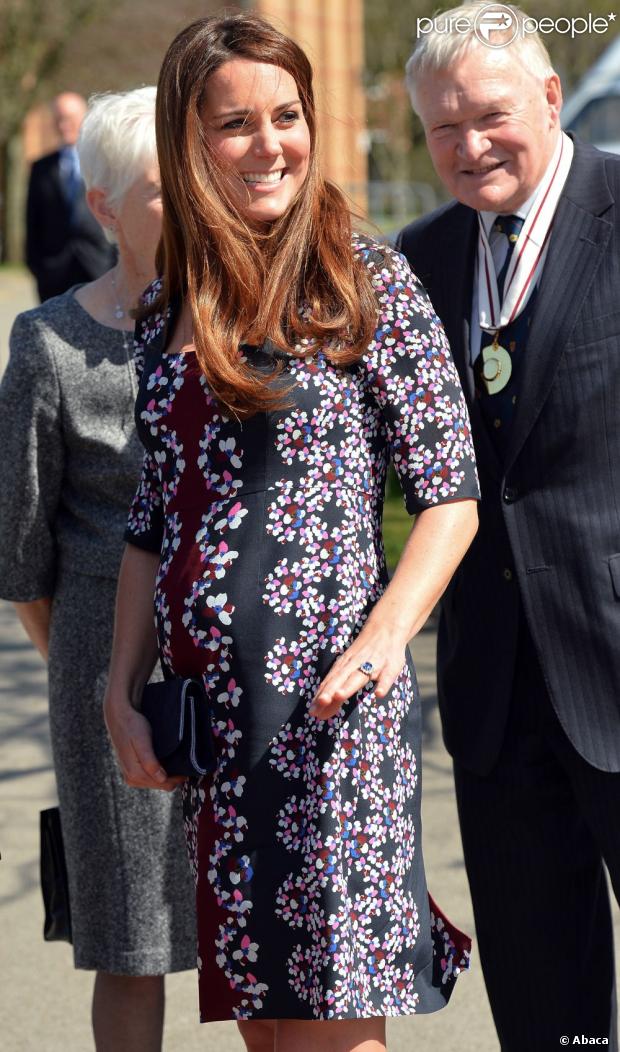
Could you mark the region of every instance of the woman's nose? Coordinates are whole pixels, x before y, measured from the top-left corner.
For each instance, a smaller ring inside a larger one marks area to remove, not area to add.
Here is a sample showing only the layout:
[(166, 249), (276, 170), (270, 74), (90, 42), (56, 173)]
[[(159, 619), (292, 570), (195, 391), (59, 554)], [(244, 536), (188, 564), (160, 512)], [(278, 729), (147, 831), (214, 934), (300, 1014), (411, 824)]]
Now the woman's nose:
[(256, 130), (254, 137), (253, 150), (259, 156), (264, 156), (268, 157), (277, 156), (282, 152), (282, 148), (278, 131), (273, 125), (270, 120)]

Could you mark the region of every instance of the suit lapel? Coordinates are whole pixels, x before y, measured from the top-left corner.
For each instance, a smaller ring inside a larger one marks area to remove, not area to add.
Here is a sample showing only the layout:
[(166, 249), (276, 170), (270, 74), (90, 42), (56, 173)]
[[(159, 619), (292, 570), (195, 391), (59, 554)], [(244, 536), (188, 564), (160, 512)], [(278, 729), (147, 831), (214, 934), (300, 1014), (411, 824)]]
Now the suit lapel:
[[(453, 356), (468, 404), (478, 459), (483, 460), (487, 469), (495, 477), (499, 479), (502, 473), (500, 461), (487, 431), (476, 397), (474, 375), (471, 363), (470, 340), (472, 302), (478, 227), (475, 210), (458, 205), (443, 231), (441, 260), (443, 259), (441, 301), (443, 306), (442, 317), (448, 336)], [(461, 246), (459, 255), (455, 257), (455, 246)]]
[(517, 403), (510, 445), (505, 465), (506, 473), (514, 462), (533, 427), (552, 386), (559, 362), (600, 263), (612, 229), (612, 224), (600, 216), (613, 202), (605, 177), (603, 157), (577, 143), (569, 178), (557, 209), (529, 336), (524, 355), (521, 394)]
[(458, 370), (462, 386), (469, 400), (473, 397), (473, 380), (468, 354), (472, 286), (472, 265), (474, 246), (474, 212), (458, 205), (443, 230), (440, 258), (442, 262), (440, 299), (441, 307), (441, 318), (447, 333), (453, 357)]

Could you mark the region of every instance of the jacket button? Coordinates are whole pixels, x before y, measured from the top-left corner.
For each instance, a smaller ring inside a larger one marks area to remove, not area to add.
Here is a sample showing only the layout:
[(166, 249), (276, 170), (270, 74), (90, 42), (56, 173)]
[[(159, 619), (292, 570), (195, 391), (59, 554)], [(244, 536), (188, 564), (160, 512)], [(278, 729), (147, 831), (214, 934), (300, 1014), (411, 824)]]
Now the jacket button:
[(518, 491), (516, 487), (506, 486), (503, 491), (503, 499), (505, 503), (512, 503), (517, 499), (518, 495)]
[(504, 578), (507, 582), (512, 581), (513, 577), (513, 573), (511, 569), (506, 567), (503, 571), (503, 576)]

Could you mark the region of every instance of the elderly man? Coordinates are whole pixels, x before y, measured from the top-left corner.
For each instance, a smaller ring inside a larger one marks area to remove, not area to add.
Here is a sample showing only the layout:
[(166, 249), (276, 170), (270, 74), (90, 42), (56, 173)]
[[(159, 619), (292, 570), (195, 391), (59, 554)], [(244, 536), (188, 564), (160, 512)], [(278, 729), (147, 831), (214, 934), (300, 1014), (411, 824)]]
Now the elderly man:
[(61, 144), (59, 149), (35, 162), (32, 167), (28, 191), (26, 221), (26, 263), (36, 279), (40, 301), (62, 293), (75, 284), (90, 281), (107, 271), (114, 263), (114, 252), (87, 206), (75, 146), (86, 108), (85, 100), (75, 93), (66, 92), (57, 96), (53, 103), (54, 120)]
[[(444, 324), (470, 405), (482, 487), (479, 532), (444, 597), (438, 644), (439, 698), (447, 747), (453, 756), (460, 820), (483, 969), (502, 1050), (540, 1052), (584, 1036), (616, 1048), (612, 923), (603, 862), (608, 868), (617, 899), (620, 895), (620, 299), (620, 159), (573, 141), (560, 131), (561, 86), (539, 37), (524, 32), (522, 12), (510, 7), (512, 27), (488, 33), (489, 4), (468, 4), (438, 17), (447, 21), (422, 37), (407, 66), (408, 83), (437, 173), (456, 200), (402, 230), (398, 244), (425, 285)], [(486, 18), (486, 33), (475, 33)]]

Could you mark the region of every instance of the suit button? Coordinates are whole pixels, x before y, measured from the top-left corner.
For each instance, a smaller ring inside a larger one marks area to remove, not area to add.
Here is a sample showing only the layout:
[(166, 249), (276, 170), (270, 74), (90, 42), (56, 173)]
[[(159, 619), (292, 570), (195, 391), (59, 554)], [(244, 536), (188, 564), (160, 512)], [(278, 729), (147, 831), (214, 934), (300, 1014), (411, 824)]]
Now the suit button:
[(503, 571), (503, 575), (504, 579), (508, 582), (512, 581), (513, 577), (513, 573), (511, 569), (506, 567)]
[(503, 498), (504, 502), (509, 504), (517, 500), (518, 495), (518, 491), (516, 487), (506, 486), (503, 491)]

